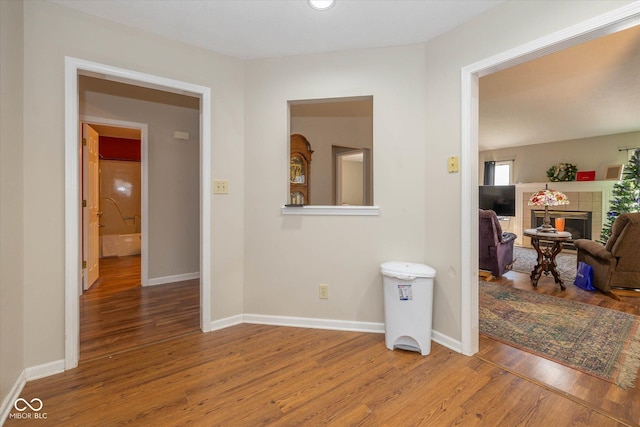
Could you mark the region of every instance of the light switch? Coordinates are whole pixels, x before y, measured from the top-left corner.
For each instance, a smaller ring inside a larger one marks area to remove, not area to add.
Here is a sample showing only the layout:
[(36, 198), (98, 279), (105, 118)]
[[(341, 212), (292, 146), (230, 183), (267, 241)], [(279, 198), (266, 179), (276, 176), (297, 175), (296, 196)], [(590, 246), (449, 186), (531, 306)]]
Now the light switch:
[(216, 194), (228, 194), (228, 180), (224, 179), (218, 179), (214, 180), (214, 188), (213, 193)]
[(451, 173), (455, 173), (459, 171), (459, 162), (458, 157), (449, 157), (447, 162), (448, 166), (448, 172)]

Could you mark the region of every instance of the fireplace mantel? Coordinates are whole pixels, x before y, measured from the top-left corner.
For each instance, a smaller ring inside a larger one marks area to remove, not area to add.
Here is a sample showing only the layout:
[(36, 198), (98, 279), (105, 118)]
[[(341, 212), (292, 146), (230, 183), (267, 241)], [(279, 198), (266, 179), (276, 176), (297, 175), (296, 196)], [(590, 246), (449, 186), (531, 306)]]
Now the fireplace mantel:
[(587, 211), (592, 212), (592, 239), (599, 238), (601, 228), (609, 206), (609, 202), (613, 196), (612, 192), (614, 185), (618, 181), (573, 181), (569, 182), (516, 183), (516, 216), (508, 218), (501, 222), (504, 231), (514, 232), (518, 237), (515, 244), (522, 246), (529, 246), (529, 239), (523, 239), (523, 229), (531, 228), (530, 217), (530, 208), (527, 204), (528, 198), (535, 192), (542, 189), (547, 185), (552, 189), (565, 193), (569, 199), (570, 205), (556, 207), (555, 210)]

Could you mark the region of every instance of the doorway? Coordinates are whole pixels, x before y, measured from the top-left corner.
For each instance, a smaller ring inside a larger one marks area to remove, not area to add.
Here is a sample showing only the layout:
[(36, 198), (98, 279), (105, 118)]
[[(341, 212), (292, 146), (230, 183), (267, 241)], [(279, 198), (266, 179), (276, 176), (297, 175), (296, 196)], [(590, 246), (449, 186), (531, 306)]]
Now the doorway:
[(65, 165), (66, 175), (65, 198), (65, 369), (71, 369), (77, 366), (79, 358), (79, 297), (82, 284), (81, 251), (82, 240), (80, 184), (81, 174), (80, 170), (81, 158), (79, 154), (80, 136), (78, 131), (79, 115), (78, 85), (80, 75), (99, 75), (103, 78), (140, 87), (149, 87), (167, 92), (185, 94), (199, 99), (200, 137), (198, 142), (199, 152), (199, 218), (201, 239), (199, 244), (200, 272), (199, 297), (200, 307), (199, 326), (201, 331), (206, 332), (211, 331), (211, 285), (210, 281), (211, 225), (210, 187), (211, 177), (211, 99), (210, 88), (77, 59), (65, 57)]
[(571, 46), (625, 29), (638, 24), (640, 9), (637, 5), (630, 5), (542, 38), (528, 44), (491, 57), (463, 68), (462, 77), (461, 121), (462, 125), (462, 158), (463, 164), (461, 168), (462, 192), (462, 218), (461, 229), (462, 233), (461, 256), (462, 263), (461, 348), (463, 354), (470, 355), (477, 353), (479, 348), (478, 279), (478, 214), (478, 92), (479, 78), (505, 68), (522, 63)]
[[(129, 255), (139, 255), (141, 259), (140, 266), (143, 285), (148, 283), (148, 252), (142, 250), (143, 246), (148, 247), (146, 236), (142, 229), (143, 223), (148, 233), (146, 213), (148, 212), (148, 177), (142, 159), (147, 159), (148, 129), (146, 124), (95, 117), (81, 116), (81, 122), (83, 145), (82, 187), (83, 207), (83, 258), (87, 265), (83, 272), (83, 290), (88, 290), (99, 277), (99, 263), (95, 267), (96, 259)], [(90, 164), (97, 162), (97, 170)]]

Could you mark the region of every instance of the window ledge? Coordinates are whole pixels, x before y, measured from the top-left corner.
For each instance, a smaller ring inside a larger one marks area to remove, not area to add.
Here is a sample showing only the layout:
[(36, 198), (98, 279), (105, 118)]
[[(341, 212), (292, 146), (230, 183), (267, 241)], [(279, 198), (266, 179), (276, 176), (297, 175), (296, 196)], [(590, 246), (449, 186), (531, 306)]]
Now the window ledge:
[(333, 206), (312, 205), (308, 206), (282, 206), (281, 211), (282, 215), (302, 215), (347, 216), (379, 216), (380, 210), (378, 206)]

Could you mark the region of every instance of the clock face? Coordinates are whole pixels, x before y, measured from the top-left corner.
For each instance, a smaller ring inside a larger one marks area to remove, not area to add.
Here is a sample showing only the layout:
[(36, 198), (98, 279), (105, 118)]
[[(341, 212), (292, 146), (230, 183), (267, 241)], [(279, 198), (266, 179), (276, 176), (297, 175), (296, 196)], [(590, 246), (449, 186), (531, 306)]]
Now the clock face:
[(291, 159), (290, 164), (290, 182), (296, 184), (304, 184), (306, 181), (306, 169), (305, 164), (302, 158), (298, 155), (294, 155)]

